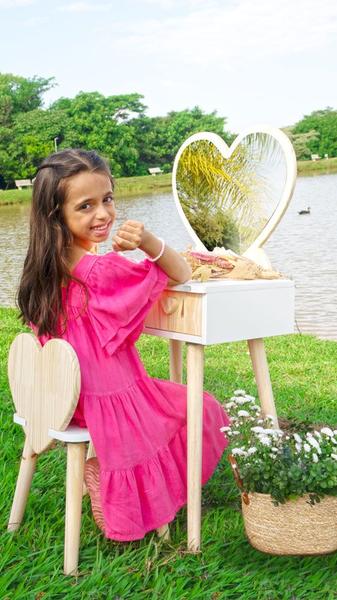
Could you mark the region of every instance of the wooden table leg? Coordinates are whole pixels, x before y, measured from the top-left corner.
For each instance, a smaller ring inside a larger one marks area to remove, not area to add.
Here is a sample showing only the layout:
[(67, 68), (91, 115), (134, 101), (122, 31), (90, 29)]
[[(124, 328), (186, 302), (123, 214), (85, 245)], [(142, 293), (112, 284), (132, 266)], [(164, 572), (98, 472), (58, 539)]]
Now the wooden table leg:
[(277, 428), (279, 427), (276, 409), (274, 400), (269, 371), (265, 349), (264, 340), (262, 338), (256, 339), (248, 340), (248, 345), (254, 372), (263, 415), (272, 415), (274, 419), (273, 427)]
[(170, 380), (177, 383), (182, 383), (182, 353), (183, 341), (170, 339), (169, 341), (170, 355)]
[(191, 552), (197, 552), (200, 548), (201, 508), (201, 481), (202, 459), (202, 430), (203, 408), (203, 382), (204, 360), (204, 346), (191, 343), (187, 343), (187, 506), (188, 548)]

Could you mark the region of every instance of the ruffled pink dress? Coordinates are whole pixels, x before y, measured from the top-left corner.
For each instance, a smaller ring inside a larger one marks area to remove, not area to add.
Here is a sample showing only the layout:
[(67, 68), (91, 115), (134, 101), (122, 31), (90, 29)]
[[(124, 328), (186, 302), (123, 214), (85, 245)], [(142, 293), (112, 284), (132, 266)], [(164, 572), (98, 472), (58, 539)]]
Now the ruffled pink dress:
[[(67, 310), (68, 318), (66, 330), (62, 337), (70, 343), (76, 351), (81, 367), (81, 392), (73, 422), (88, 428), (95, 448), (99, 465), (99, 491), (105, 537), (120, 541), (140, 540), (148, 532), (173, 520), (177, 512), (186, 502), (186, 386), (149, 377), (140, 360), (134, 344), (142, 332), (145, 316), (167, 284), (167, 276), (156, 264), (146, 260), (136, 264), (115, 252), (101, 256), (86, 254), (76, 266), (72, 273), (87, 285), (88, 303), (81, 285), (70, 282), (67, 295)], [(204, 393), (202, 483), (206, 482), (213, 472), (228, 442), (218, 429), (228, 423), (228, 417), (219, 403), (210, 394)], [(50, 336), (40, 336), (43, 345)]]

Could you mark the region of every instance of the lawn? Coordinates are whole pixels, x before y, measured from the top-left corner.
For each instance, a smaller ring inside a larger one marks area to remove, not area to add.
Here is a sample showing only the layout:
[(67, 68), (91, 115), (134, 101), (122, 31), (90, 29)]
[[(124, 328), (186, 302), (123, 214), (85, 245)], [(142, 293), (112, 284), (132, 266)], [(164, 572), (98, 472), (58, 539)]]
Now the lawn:
[[(163, 191), (169, 191), (171, 188), (171, 173), (154, 176), (149, 175), (145, 176), (131, 177), (115, 178), (115, 186), (116, 198), (136, 195), (143, 194), (159, 193)], [(23, 204), (31, 201), (32, 193), (32, 188), (26, 188), (24, 189), (0, 190), (0, 207), (2, 206), (14, 204)]]
[[(116, 543), (104, 539), (92, 519), (88, 497), (84, 497), (79, 569), (81, 574), (76, 578), (64, 577), (62, 573), (64, 516), (64, 475), (65, 453), (62, 445), (39, 459), (24, 520), (19, 533), (7, 534), (6, 529), (20, 457), (23, 437), (21, 429), (12, 423), (12, 406), (6, 373), (6, 361), (10, 342), (22, 328), (14, 309), (0, 309), (0, 335), (1, 455), (1, 517), (0, 600), (92, 599), (97, 600), (151, 599), (170, 600), (217, 600), (222, 599), (259, 600), (328, 600), (337, 598), (337, 554), (318, 557), (297, 558), (268, 556), (253, 549), (245, 538), (238, 495), (225, 456), (214, 475), (203, 491), (202, 524), (202, 551), (196, 555), (186, 553), (186, 509), (181, 510), (171, 527), (171, 543), (160, 542), (155, 534), (150, 534), (142, 541), (130, 543)], [(301, 334), (270, 339), (266, 342), (272, 380), (279, 416), (293, 420), (326, 423), (336, 426), (337, 374), (337, 344)], [(205, 387), (224, 402), (239, 387), (254, 395), (256, 390), (246, 343), (232, 343), (206, 348)], [(137, 344), (150, 376), (168, 378), (168, 349), (166, 341), (144, 335)]]

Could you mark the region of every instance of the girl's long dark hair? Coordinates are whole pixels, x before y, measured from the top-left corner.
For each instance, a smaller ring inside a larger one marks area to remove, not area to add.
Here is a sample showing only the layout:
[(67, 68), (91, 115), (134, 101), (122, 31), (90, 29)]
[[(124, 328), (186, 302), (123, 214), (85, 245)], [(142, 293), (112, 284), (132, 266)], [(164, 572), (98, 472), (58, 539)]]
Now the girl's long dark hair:
[(39, 169), (34, 183), (30, 222), (30, 239), (17, 296), (17, 302), (21, 312), (20, 316), (25, 324), (32, 324), (36, 327), (38, 335), (49, 334), (53, 336), (60, 336), (59, 318), (65, 315), (62, 303), (62, 285), (66, 285), (72, 280), (82, 283), (69, 272), (68, 259), (69, 250), (72, 244), (72, 235), (64, 221), (62, 208), (64, 203), (67, 189), (67, 179), (81, 172), (98, 172), (106, 174), (112, 182), (112, 177), (106, 161), (95, 152), (75, 149), (68, 149), (54, 153), (44, 160)]

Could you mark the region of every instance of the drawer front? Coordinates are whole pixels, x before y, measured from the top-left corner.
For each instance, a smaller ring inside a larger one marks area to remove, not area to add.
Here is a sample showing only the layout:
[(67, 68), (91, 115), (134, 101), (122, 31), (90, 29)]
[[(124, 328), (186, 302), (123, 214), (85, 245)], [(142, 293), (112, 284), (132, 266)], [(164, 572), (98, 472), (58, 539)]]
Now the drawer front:
[(183, 292), (165, 291), (152, 308), (146, 319), (145, 324), (147, 327), (162, 330), (201, 336), (202, 328), (202, 295)]

